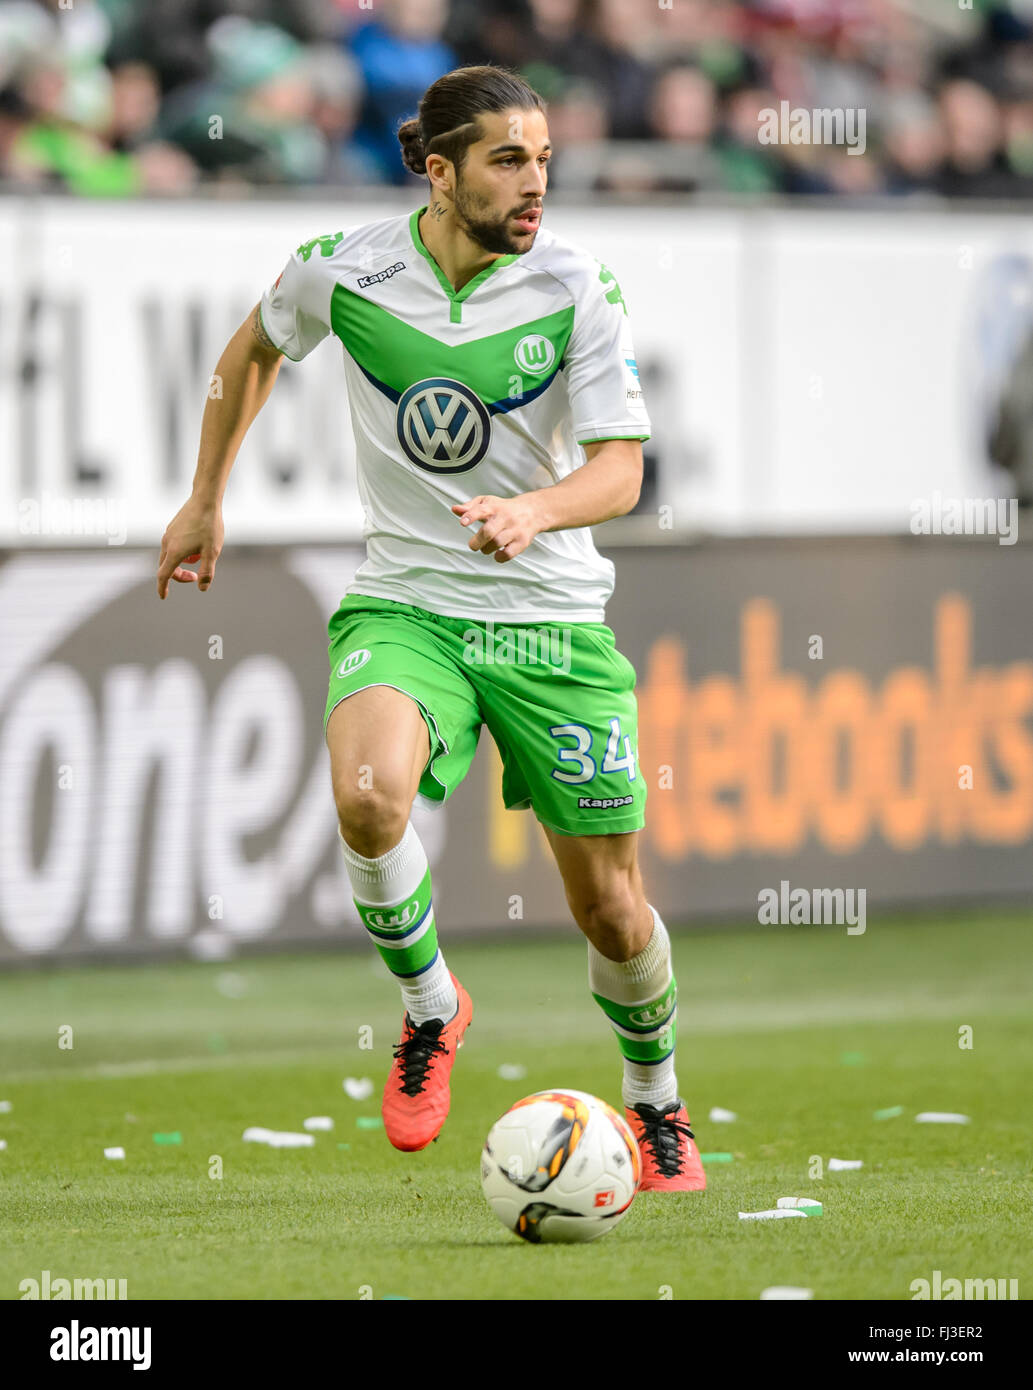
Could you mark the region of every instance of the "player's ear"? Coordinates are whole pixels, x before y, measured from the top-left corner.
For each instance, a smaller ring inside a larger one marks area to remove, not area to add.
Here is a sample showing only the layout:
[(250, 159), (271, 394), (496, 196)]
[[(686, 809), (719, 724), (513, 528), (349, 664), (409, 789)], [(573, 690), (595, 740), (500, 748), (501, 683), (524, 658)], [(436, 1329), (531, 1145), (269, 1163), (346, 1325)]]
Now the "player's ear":
[(453, 197), (454, 179), (454, 167), (452, 162), (439, 153), (433, 153), (426, 156), (426, 174), (431, 183), (432, 191), (437, 191), (449, 199)]

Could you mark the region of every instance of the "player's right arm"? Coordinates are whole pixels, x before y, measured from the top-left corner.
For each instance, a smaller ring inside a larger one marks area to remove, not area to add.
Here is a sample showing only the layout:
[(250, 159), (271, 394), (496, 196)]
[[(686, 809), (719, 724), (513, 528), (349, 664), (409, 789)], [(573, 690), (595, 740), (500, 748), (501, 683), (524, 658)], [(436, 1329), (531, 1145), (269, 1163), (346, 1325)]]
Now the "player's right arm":
[[(223, 540), (222, 501), (233, 463), (247, 431), (271, 392), (284, 356), (299, 362), (329, 334), (329, 299), (332, 280), (318, 269), (342, 239), (343, 232), (306, 243), (291, 256), (280, 275), (229, 342), (218, 363), (213, 379), (220, 389), (209, 393), (202, 420), (200, 447), (191, 496), (167, 528), (163, 538), (157, 578), (159, 598), (165, 599), (170, 579), (186, 584), (196, 580), (202, 592), (210, 587)], [(183, 565), (200, 560), (196, 573)]]
[[(210, 587), (223, 541), (222, 500), (234, 460), (249, 427), (271, 392), (284, 356), (268, 336), (258, 304), (226, 345), (212, 377), (220, 389), (209, 393), (202, 420), (199, 452), (191, 496), (167, 527), (163, 537), (157, 577), (159, 599), (166, 598), (170, 579), (186, 583), (196, 581), (202, 593)], [(183, 562), (199, 561), (197, 571), (185, 568)]]

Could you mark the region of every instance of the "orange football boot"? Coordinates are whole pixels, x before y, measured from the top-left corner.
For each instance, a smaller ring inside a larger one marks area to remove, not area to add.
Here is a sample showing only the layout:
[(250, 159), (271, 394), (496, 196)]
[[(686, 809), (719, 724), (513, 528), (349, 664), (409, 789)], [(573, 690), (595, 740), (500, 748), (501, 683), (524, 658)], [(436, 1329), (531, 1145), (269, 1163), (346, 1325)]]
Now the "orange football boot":
[(680, 1098), (661, 1110), (645, 1103), (625, 1108), (625, 1116), (634, 1133), (641, 1151), (643, 1170), (638, 1191), (703, 1191), (706, 1186), (705, 1172), (694, 1140), (686, 1107)]
[(432, 1019), (415, 1026), (406, 1011), (404, 1018), (402, 1038), (393, 1051), (395, 1060), (386, 1083), (382, 1103), (382, 1114), (388, 1139), (395, 1148), (405, 1151), (420, 1151), (437, 1138), (451, 1107), (449, 1080), (457, 1049), (463, 1045), (463, 1035), (472, 1018), (472, 1001), (463, 987), (450, 972), (458, 996), (458, 1008), (451, 1020)]

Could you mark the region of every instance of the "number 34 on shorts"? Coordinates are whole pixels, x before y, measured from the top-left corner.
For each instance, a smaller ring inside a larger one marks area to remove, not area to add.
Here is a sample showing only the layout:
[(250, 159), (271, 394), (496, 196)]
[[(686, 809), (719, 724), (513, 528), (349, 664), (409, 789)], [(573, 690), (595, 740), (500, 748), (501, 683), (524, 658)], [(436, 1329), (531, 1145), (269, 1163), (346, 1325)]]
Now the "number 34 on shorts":
[(550, 774), (555, 783), (578, 791), (573, 808), (580, 812), (614, 812), (621, 818), (622, 824), (602, 824), (598, 829), (616, 831), (640, 827), (623, 824), (630, 817), (640, 815), (645, 792), (639, 773), (636, 753), (631, 736), (623, 732), (620, 717), (609, 717), (606, 729), (595, 733), (583, 724), (574, 722), (550, 726), (548, 732), (555, 745), (556, 762)]

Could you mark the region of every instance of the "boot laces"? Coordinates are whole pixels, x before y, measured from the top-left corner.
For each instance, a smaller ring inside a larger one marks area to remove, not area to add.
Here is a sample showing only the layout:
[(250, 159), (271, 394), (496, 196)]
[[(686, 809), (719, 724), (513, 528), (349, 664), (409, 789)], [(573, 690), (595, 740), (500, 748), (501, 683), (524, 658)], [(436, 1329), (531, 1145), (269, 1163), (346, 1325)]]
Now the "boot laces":
[(664, 1176), (673, 1177), (680, 1174), (688, 1154), (687, 1145), (682, 1144), (682, 1136), (695, 1139), (688, 1123), (675, 1118), (681, 1107), (677, 1101), (662, 1109), (645, 1103), (632, 1107), (643, 1123), (643, 1134), (639, 1144), (651, 1149), (659, 1170)]
[(441, 1019), (430, 1019), (415, 1027), (407, 1020), (408, 1033), (393, 1049), (393, 1056), (401, 1062), (402, 1081), (400, 1087), (401, 1092), (409, 1096), (419, 1095), (424, 1090), (430, 1065), (437, 1055), (447, 1055), (447, 1047), (440, 1035), (445, 1025)]

